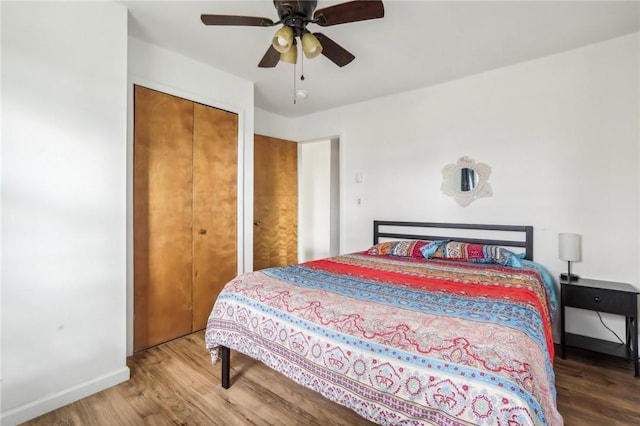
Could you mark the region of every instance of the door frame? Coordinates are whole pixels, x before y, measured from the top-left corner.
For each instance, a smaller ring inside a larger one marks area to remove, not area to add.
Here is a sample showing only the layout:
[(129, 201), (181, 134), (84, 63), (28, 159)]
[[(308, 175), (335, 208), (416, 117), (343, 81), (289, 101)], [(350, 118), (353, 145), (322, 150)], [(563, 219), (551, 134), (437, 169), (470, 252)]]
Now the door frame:
[[(133, 186), (134, 166), (134, 86), (138, 85), (215, 108), (224, 110), (237, 114), (238, 118), (238, 127), (237, 142), (238, 146), (237, 191), (237, 247), (238, 251), (237, 264), (238, 274), (243, 273), (252, 264), (252, 227), (247, 227), (247, 219), (252, 223), (253, 195), (253, 167), (244, 167), (248, 162), (253, 163), (253, 137), (245, 141), (245, 110), (240, 107), (228, 104), (222, 101), (163, 84), (135, 75), (129, 74), (127, 81), (127, 144), (126, 213), (126, 342), (126, 352), (127, 356), (133, 355), (134, 323), (133, 313), (134, 309), (133, 238), (133, 208), (134, 190)], [(246, 214), (244, 209), (250, 209), (250, 213)], [(250, 229), (248, 234), (244, 229)]]

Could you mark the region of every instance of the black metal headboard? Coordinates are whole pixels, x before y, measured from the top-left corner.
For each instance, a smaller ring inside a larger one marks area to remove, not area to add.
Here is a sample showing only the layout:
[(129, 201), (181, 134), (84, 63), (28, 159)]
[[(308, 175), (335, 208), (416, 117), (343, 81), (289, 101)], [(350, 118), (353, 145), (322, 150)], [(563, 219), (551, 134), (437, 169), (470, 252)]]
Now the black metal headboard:
[[(373, 243), (377, 244), (381, 238), (400, 239), (414, 239), (435, 240), (454, 239), (457, 241), (480, 244), (488, 244), (509, 247), (517, 247), (525, 249), (525, 259), (533, 260), (533, 226), (496, 225), (476, 224), (444, 223), (425, 222), (379, 221), (374, 221)], [(385, 232), (381, 231), (381, 227), (390, 228), (388, 227), (411, 228), (419, 228), (430, 232), (428, 228), (435, 229), (449, 229), (466, 230), (495, 231), (509, 233), (519, 233), (524, 234), (524, 239), (517, 240), (505, 239), (470, 238), (462, 236), (430, 235), (411, 233), (403, 233)]]

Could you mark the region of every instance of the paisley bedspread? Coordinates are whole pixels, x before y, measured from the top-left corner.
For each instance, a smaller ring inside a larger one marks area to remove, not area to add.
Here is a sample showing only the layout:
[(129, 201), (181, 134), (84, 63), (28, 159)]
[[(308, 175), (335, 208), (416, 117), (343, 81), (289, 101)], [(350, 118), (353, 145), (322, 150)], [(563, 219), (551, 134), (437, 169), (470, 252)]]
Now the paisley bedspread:
[(301, 384), (379, 424), (399, 425), (562, 425), (562, 419), (557, 410), (552, 361), (553, 345), (550, 324), (556, 302), (552, 286), (529, 261), (522, 270), (493, 265), (369, 255), (365, 253), (356, 253), (280, 268), (274, 268), (241, 275), (227, 284), (217, 300), (208, 321), (206, 343), (215, 364), (219, 359), (219, 345), (247, 354)]

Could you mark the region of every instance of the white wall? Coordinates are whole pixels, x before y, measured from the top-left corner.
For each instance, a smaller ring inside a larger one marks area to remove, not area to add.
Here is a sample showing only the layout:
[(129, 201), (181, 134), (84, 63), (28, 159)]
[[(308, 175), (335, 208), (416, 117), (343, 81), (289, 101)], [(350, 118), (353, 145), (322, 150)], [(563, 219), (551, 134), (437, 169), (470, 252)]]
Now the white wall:
[(255, 133), (261, 135), (279, 138), (287, 140), (297, 141), (296, 136), (296, 118), (285, 117), (259, 108), (255, 108), (254, 111), (255, 116), (254, 121)]
[(2, 387), (2, 424), (9, 425), (23, 421), (128, 379), (130, 371), (126, 365), (126, 236), (126, 109), (127, 11), (120, 5), (109, 2), (62, 3), (2, 2)]
[[(372, 242), (372, 223), (373, 219), (534, 225), (535, 229), (535, 259), (544, 265), (556, 276), (567, 268), (558, 258), (557, 237), (558, 232), (574, 232), (583, 235), (583, 260), (574, 264), (574, 272), (586, 277), (631, 283), (640, 289), (640, 180), (639, 35), (635, 34), (564, 53), (508, 67), (428, 88), (412, 91), (302, 117), (295, 121), (295, 140), (309, 140), (340, 134), (342, 171), (342, 252), (366, 249)], [(479, 199), (464, 209), (440, 191), (442, 167), (465, 155), (491, 166), (494, 197)], [(598, 323), (597, 316), (568, 317), (572, 330), (614, 340)], [(355, 184), (355, 172), (364, 172), (365, 182)], [(608, 318), (620, 331), (623, 323), (616, 318)]]
[(339, 138), (332, 138), (330, 141), (330, 196), (330, 235), (329, 252), (332, 257), (340, 254), (340, 217), (341, 212), (340, 203), (340, 186), (341, 182), (340, 175), (340, 143)]
[(254, 119), (253, 104), (254, 100), (253, 83), (135, 38), (129, 37), (128, 70), (129, 74), (128, 97), (129, 110), (128, 157), (128, 207), (127, 228), (129, 237), (127, 242), (128, 250), (127, 286), (128, 290), (127, 321), (127, 342), (128, 354), (132, 353), (133, 331), (133, 182), (133, 85), (137, 84), (214, 107), (237, 113), (239, 122), (238, 141), (238, 273), (253, 270), (253, 152)]

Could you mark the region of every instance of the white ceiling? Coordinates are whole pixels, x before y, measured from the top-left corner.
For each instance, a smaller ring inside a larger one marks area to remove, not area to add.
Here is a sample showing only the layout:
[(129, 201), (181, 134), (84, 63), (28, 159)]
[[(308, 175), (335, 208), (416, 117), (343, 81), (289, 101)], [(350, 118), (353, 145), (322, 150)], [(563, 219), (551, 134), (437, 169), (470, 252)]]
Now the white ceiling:
[[(294, 66), (281, 62), (273, 69), (258, 68), (257, 64), (264, 54), (277, 27), (260, 27), (204, 26), (199, 19), (201, 14), (228, 14), (267, 17), (277, 21), (277, 14), (272, 1), (121, 1), (130, 11), (129, 35), (192, 58), (255, 83), (255, 106), (288, 117), (299, 116), (364, 100), (444, 82), (640, 31), (640, 1), (410, 1), (384, 0), (385, 18), (321, 28), (313, 23), (308, 26), (312, 32), (322, 32), (355, 55), (356, 59), (349, 65), (339, 68), (322, 55), (312, 60), (304, 60), (304, 81), (299, 81), (300, 59), (296, 70), (298, 74), (297, 87), (308, 91), (308, 97), (293, 104)], [(342, 2), (318, 0), (318, 9)]]

